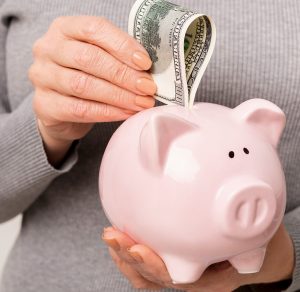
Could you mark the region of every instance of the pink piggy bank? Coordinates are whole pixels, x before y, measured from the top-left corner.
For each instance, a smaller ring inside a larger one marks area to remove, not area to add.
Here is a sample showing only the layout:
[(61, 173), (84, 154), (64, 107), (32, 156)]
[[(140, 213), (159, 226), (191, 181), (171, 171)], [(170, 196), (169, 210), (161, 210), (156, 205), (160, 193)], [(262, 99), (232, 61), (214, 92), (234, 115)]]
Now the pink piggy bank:
[(285, 125), (285, 116), (281, 109), (269, 101), (261, 99), (251, 99), (232, 109), (220, 105), (207, 103), (197, 103), (190, 109), (174, 105), (155, 107), (136, 114), (123, 123), (113, 135), (104, 154), (100, 171), (100, 195), (104, 210), (113, 226), (124, 232), (137, 242), (146, 245), (156, 252), (164, 261), (174, 283), (188, 283), (196, 281), (210, 264), (227, 260), (241, 273), (254, 273), (259, 271), (263, 262), (267, 244), (281, 223), (284, 213), (286, 201), (285, 177), (277, 153), (276, 148)]

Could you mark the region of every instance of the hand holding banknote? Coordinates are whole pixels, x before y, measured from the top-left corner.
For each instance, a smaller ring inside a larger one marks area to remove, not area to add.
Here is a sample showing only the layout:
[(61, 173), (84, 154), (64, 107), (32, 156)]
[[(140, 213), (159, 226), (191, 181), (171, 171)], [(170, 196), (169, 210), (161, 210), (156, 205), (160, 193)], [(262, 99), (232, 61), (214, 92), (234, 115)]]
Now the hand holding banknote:
[(29, 71), (30, 78), (35, 88), (35, 93), (33, 102), (39, 128), (50, 163), (56, 166), (62, 161), (73, 141), (84, 137), (96, 122), (108, 122), (124, 120), (139, 111), (154, 106), (154, 100), (152, 96), (156, 90), (156, 86), (147, 70), (151, 67), (151, 61), (145, 49), (135, 40), (126, 33), (104, 18), (89, 16), (64, 16), (56, 19), (50, 26), (46, 34), (41, 38), (37, 40), (33, 48), (34, 62)]

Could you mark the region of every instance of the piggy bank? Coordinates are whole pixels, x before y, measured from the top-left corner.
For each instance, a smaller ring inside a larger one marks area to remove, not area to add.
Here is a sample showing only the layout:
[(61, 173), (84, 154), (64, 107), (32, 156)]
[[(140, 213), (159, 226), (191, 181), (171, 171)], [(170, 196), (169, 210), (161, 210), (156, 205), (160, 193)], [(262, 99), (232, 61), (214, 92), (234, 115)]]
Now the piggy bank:
[(285, 125), (285, 115), (275, 104), (263, 99), (249, 99), (233, 109), (224, 106), (208, 103), (198, 103), (189, 109), (175, 105), (155, 107), (136, 114), (123, 123), (113, 135), (107, 146), (102, 160), (99, 179), (100, 195), (104, 211), (114, 227), (125, 233), (138, 243), (148, 246), (162, 258), (174, 283), (188, 283), (196, 281), (210, 264), (226, 260), (240, 273), (254, 273), (259, 271), (263, 262), (267, 244), (278, 228), (284, 215), (286, 200), (285, 178), (276, 148)]

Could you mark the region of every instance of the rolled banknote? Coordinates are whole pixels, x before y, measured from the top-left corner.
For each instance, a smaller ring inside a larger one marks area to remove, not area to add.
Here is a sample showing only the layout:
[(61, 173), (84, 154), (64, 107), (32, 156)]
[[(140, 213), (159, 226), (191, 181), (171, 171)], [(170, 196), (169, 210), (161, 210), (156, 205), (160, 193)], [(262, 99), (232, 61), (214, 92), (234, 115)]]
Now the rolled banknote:
[(216, 37), (216, 29), (212, 19), (205, 15), (194, 12), (175, 4), (162, 0), (137, 0), (133, 6), (129, 15), (128, 32), (139, 42), (146, 48), (153, 62), (151, 73), (157, 85), (156, 99), (166, 104), (178, 104), (187, 107), (192, 107), (194, 102), (196, 92), (202, 77), (212, 55), (214, 49)]

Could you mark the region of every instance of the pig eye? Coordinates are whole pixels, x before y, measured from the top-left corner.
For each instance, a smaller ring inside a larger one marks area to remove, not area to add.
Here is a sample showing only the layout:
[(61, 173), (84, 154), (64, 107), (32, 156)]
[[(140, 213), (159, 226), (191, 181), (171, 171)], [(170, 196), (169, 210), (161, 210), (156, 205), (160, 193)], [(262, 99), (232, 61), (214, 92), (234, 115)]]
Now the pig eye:
[(235, 155), (233, 151), (230, 151), (229, 153), (229, 157), (232, 158), (234, 158), (234, 154)]
[(247, 148), (243, 148), (243, 150), (245, 154), (249, 154), (249, 150)]

